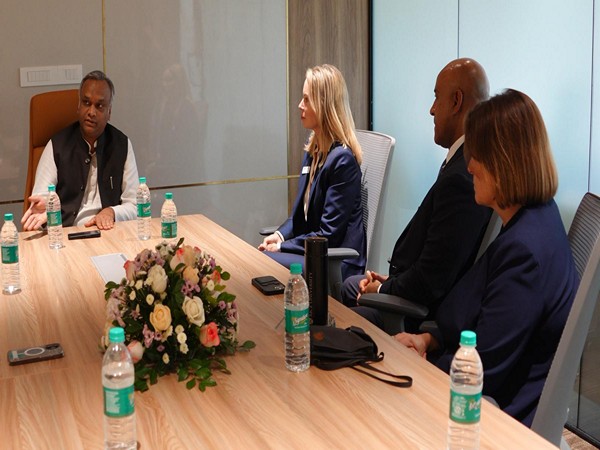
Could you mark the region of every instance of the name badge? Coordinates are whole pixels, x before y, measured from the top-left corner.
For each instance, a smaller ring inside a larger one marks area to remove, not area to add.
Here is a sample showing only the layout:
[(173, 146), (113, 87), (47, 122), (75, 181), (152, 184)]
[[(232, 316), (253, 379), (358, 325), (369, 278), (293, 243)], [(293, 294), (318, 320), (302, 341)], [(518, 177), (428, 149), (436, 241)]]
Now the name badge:
[(302, 169), (301, 175), (302, 174), (309, 174), (310, 172), (310, 166), (304, 166)]

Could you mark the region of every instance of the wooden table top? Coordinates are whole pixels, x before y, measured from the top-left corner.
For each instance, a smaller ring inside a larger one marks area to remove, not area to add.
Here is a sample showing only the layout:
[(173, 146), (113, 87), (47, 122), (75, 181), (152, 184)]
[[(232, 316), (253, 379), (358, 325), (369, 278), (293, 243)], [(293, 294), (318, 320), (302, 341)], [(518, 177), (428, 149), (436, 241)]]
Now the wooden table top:
[[(374, 338), (386, 358), (376, 366), (393, 373), (411, 375), (415, 381), (411, 388), (401, 389), (374, 380), (348, 368), (326, 372), (313, 367), (301, 374), (286, 371), (284, 363), (283, 327), (275, 328), (283, 315), (283, 295), (264, 297), (251, 284), (251, 277), (273, 275), (284, 283), (289, 275), (287, 270), (204, 216), (192, 215), (179, 217), (179, 236), (184, 236), (186, 244), (195, 245), (213, 255), (219, 265), (232, 274), (226, 289), (237, 296), (240, 318), (239, 341), (252, 340), (258, 345), (251, 351), (226, 358), (231, 374), (214, 373), (218, 385), (201, 393), (198, 389), (189, 390), (172, 375), (162, 378), (145, 393), (136, 393), (137, 436), (141, 449), (256, 448), (409, 448), (440, 449), (445, 447), (449, 396), (449, 377), (331, 298), (329, 308), (339, 327), (359, 325)], [(161, 241), (159, 219), (153, 219), (151, 240), (143, 242), (136, 238), (136, 221), (117, 223), (113, 230), (103, 231), (101, 238), (71, 241), (66, 240), (66, 232), (81, 231), (82, 227), (65, 229), (65, 248), (50, 251), (46, 234), (35, 232), (20, 233), (21, 294), (0, 296), (0, 447), (15, 449), (101, 449), (103, 444), (103, 406), (101, 380), (102, 355), (97, 348), (105, 320), (104, 283), (89, 257), (102, 254), (121, 253), (131, 259), (144, 248), (151, 248)], [(553, 448), (548, 442), (488, 403), (483, 402), (481, 427), (481, 448)], [(60, 341), (65, 351), (65, 358), (10, 367), (5, 356), (8, 350)]]

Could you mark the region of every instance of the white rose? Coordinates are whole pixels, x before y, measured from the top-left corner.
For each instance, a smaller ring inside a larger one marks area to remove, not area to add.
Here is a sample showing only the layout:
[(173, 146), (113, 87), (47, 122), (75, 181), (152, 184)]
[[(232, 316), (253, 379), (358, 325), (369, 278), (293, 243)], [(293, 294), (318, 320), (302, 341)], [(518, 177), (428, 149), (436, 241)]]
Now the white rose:
[(206, 286), (209, 291), (213, 291), (215, 286), (214, 282), (213, 280), (209, 280)]
[(142, 280), (138, 280), (135, 284), (135, 289), (139, 290), (143, 287), (143, 283)]
[(189, 322), (198, 326), (202, 326), (205, 320), (205, 313), (203, 305), (201, 299), (195, 296), (193, 298), (185, 297), (185, 299), (182, 308), (187, 317)]
[(166, 353), (164, 353), (162, 357), (162, 359), (164, 363), (165, 364), (169, 364), (170, 360), (169, 355)]
[(127, 346), (128, 349), (132, 358), (133, 363), (137, 363), (138, 361), (142, 359), (145, 349), (142, 344), (142, 343), (136, 340), (132, 340)]
[(146, 301), (148, 305), (152, 305), (154, 301), (154, 296), (152, 294), (148, 294), (146, 297)]
[(184, 331), (184, 327), (181, 325), (177, 325), (175, 328), (175, 333), (178, 334), (182, 333)]
[(136, 296), (135, 290), (132, 290), (129, 295), (129, 299), (132, 301), (135, 300)]
[(145, 282), (146, 285), (150, 286), (153, 291), (159, 294), (161, 294), (165, 292), (167, 285), (168, 278), (164, 269), (160, 265), (152, 266), (148, 272), (148, 276)]
[(187, 337), (185, 333), (178, 333), (177, 336), (177, 341), (181, 344), (185, 343), (187, 341)]
[(186, 343), (182, 343), (179, 348), (181, 353), (186, 354), (188, 353), (189, 349), (188, 345)]

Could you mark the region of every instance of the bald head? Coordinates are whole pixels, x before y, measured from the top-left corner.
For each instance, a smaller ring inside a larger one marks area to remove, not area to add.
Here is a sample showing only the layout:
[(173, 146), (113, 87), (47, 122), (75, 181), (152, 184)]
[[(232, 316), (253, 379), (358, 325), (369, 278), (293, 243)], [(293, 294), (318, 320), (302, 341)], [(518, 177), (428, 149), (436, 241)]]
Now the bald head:
[(452, 61), (445, 66), (439, 74), (447, 72), (450, 83), (454, 84), (457, 89), (462, 89), (464, 96), (464, 102), (469, 110), (478, 103), (489, 98), (489, 85), (486, 73), (482, 66), (475, 60), (468, 58), (461, 58)]
[(434, 118), (435, 130), (434, 137), (436, 144), (448, 149), (458, 138), (464, 134), (464, 121), (468, 113), (475, 105), (489, 97), (489, 85), (486, 74), (482, 66), (475, 60), (468, 58), (461, 58), (452, 61), (445, 66), (438, 75), (434, 91), (436, 97), (430, 111)]

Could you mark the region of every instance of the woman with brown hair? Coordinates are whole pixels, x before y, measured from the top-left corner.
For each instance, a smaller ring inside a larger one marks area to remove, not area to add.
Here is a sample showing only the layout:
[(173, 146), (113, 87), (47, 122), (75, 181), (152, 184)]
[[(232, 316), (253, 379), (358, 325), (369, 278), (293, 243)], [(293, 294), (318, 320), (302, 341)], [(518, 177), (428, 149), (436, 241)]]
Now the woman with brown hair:
[(482, 359), (484, 371), (483, 394), (494, 398), (505, 412), (530, 426), (550, 367), (578, 286), (578, 277), (566, 235), (554, 197), (559, 183), (544, 122), (535, 103), (526, 94), (510, 89), (475, 107), (466, 119), (465, 150), (469, 171), (473, 176), (476, 203), (492, 207), (504, 223), (501, 232), (477, 263), (457, 284), (442, 303), (436, 314), (437, 331), (415, 335), (404, 333), (395, 336), (398, 341), (424, 355), (448, 372), (452, 358), (458, 347), (461, 330), (474, 330), (477, 334), (477, 349)]

